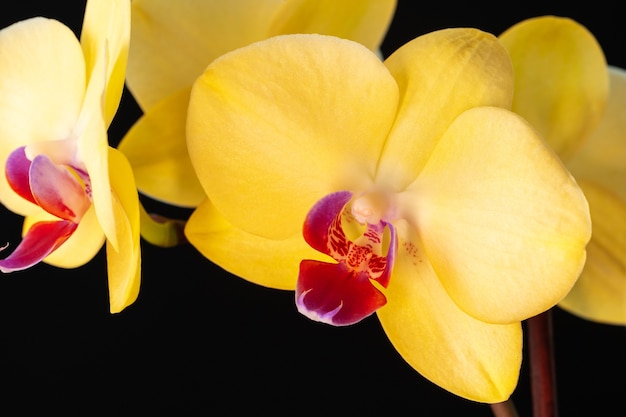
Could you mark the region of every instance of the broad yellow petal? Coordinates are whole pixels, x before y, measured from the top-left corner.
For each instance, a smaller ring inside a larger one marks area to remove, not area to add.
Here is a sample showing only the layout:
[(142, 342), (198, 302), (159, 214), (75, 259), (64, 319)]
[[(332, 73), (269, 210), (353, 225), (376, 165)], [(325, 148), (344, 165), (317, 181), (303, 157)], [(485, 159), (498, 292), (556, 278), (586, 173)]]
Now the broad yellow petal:
[(402, 94), (399, 113), (382, 156), (377, 177), (379, 182), (386, 182), (400, 191), (416, 178), (429, 157), (430, 153), (452, 121), (462, 112), (473, 107), (489, 105), (510, 108), (513, 91), (513, 75), (509, 57), (504, 49), (493, 35), (474, 29), (448, 29), (430, 33), (407, 43), (388, 58), (385, 63), (397, 81)]
[(606, 110), (599, 124), (582, 148), (567, 161), (567, 166), (576, 178), (591, 180), (609, 189), (624, 201), (626, 201), (626, 70), (614, 67), (609, 67), (610, 77), (610, 92)]
[[(82, 51), (75, 35), (70, 29), (57, 21), (43, 18), (33, 18), (12, 25), (0, 31), (0, 166), (4, 167), (9, 154), (19, 146), (42, 141), (61, 140), (70, 138), (80, 110), (85, 90), (85, 66)], [(0, 175), (0, 202), (14, 212), (24, 215), (37, 212), (38, 208), (17, 195), (11, 190), (4, 175)]]
[(127, 73), (127, 85), (142, 109), (146, 110), (162, 99), (182, 89), (190, 87), (196, 78), (213, 59), (229, 51), (265, 38), (274, 14), (282, 1), (278, 0), (239, 0), (217, 1), (195, 0), (133, 0), (131, 7), (131, 42)]
[(148, 110), (132, 127), (119, 144), (118, 149), (125, 154), (133, 168), (138, 189), (144, 194), (154, 199), (175, 205), (187, 207), (196, 207), (206, 196), (197, 178), (188, 154), (185, 136), (185, 127), (189, 94), (189, 88), (160, 102)]
[[(78, 227), (69, 239), (43, 260), (45, 263), (62, 268), (75, 268), (83, 265), (91, 261), (104, 245), (105, 238), (94, 212), (93, 205), (83, 216)], [(24, 233), (35, 223), (41, 221), (57, 220), (59, 219), (50, 214), (41, 210), (39, 213), (25, 217), (23, 227)]]
[(306, 244), (300, 233), (282, 240), (273, 240), (253, 235), (235, 227), (216, 211), (210, 201), (206, 200), (196, 208), (190, 217), (186, 225), (185, 234), (190, 243), (208, 259), (233, 274), (257, 284), (272, 288), (288, 290), (295, 290), (300, 261), (304, 259), (313, 259), (327, 261), (332, 260), (316, 251)]
[(117, 240), (118, 244), (115, 248), (108, 240), (106, 245), (110, 306), (111, 313), (116, 313), (121, 311), (136, 300), (139, 292), (140, 282), (140, 268), (141, 264), (140, 251), (140, 221), (138, 196), (133, 177), (132, 169), (123, 154), (115, 149), (109, 148), (109, 162), (111, 169), (111, 185), (113, 193), (113, 204), (116, 226)]
[(592, 239), (587, 247), (588, 258), (582, 273), (574, 287), (558, 305), (564, 309), (585, 319), (609, 324), (626, 325), (626, 202), (607, 189), (588, 181), (579, 181), (589, 203), (593, 229)]
[(217, 209), (236, 227), (253, 234), (272, 239), (285, 239), (300, 232), (306, 213), (323, 196), (338, 190), (367, 189), (373, 178), (377, 161), (395, 114), (398, 95), (396, 83), (375, 54), (358, 43), (323, 35), (285, 35), (272, 38), (229, 53), (212, 63), (193, 86), (187, 120), (187, 141), (192, 164), (205, 191)]
[(590, 237), (591, 227), (587, 202), (581, 190), (557, 157), (526, 122), (514, 113), (500, 108), (476, 108), (463, 113), (450, 127), (438, 144), (422, 173), (411, 189), (411, 201), (417, 208), (407, 216), (419, 231), (427, 255), (447, 291), (461, 309), (480, 320), (496, 323), (511, 323), (521, 321), (546, 310), (562, 299), (574, 284), (582, 269), (585, 259), (585, 247)]
[(290, 0), (284, 2), (278, 11), (269, 33), (270, 36), (283, 34), (306, 33), (317, 33), (336, 36), (357, 41), (374, 51), (379, 48), (390, 24), (396, 8), (396, 0)]
[[(385, 294), (389, 303), (377, 312), (384, 330), (398, 352), (417, 371), (432, 382), (457, 395), (475, 401), (493, 403), (506, 400), (516, 387), (522, 359), (522, 332), (520, 323), (504, 325), (488, 324), (475, 319), (461, 311), (452, 301), (442, 286), (420, 247), (401, 243), (393, 275)], [(407, 236), (406, 232), (399, 226), (398, 234)], [(407, 254), (407, 248), (413, 252)]]
[(608, 79), (603, 51), (593, 35), (583, 26), (571, 19), (551, 16), (544, 16), (523, 21), (510, 28), (501, 35), (500, 39), (511, 55), (515, 72), (515, 93), (513, 110), (528, 120), (546, 139), (561, 158), (566, 161), (579, 148), (583, 141), (595, 128), (602, 114), (608, 92)]
[(107, 59), (105, 111), (106, 126), (108, 126), (116, 113), (122, 93), (124, 83), (127, 61), (130, 33), (130, 0), (87, 0), (81, 36), (81, 41), (87, 66), (88, 76), (90, 76), (100, 54), (105, 50)]

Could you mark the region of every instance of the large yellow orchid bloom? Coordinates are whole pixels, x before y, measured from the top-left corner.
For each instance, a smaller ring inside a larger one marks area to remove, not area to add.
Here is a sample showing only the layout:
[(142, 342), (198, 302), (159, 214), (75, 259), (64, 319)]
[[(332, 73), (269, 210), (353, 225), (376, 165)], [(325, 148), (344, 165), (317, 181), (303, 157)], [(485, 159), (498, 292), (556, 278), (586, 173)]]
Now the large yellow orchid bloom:
[(581, 271), (590, 234), (590, 220), (586, 198), (567, 170), (526, 121), (509, 110), (513, 99), (513, 71), (508, 53), (494, 36), (475, 29), (448, 29), (427, 34), (407, 43), (383, 62), (359, 43), (324, 35), (283, 35), (247, 46), (216, 59), (193, 85), (188, 113), (187, 140), (192, 163), (208, 199), (194, 211), (185, 228), (188, 239), (202, 254), (231, 273), (263, 286), (295, 291), (297, 309), (310, 318), (334, 325), (350, 325), (375, 312), (396, 349), (415, 370), (450, 392), (475, 401), (494, 403), (507, 400), (517, 384), (522, 356), (521, 321), (551, 308), (568, 293)]
[(140, 274), (139, 215), (138, 197), (130, 164), (120, 152), (108, 146), (107, 129), (117, 109), (122, 92), (130, 31), (130, 0), (88, 0), (86, 7), (80, 42), (69, 28), (54, 19), (34, 18), (16, 23), (0, 31), (0, 162), (7, 174), (0, 177), (0, 200), (7, 208), (25, 217), (23, 241), (0, 264), (0, 270), (8, 272), (27, 268), (41, 261), (63, 268), (77, 267), (90, 261), (106, 242), (111, 312), (119, 312), (134, 301), (138, 295)]
[(118, 147), (129, 159), (135, 173), (138, 188), (143, 194), (167, 203), (185, 207), (196, 207), (205, 197), (189, 160), (185, 140), (185, 119), (191, 85), (212, 60), (232, 50), (275, 35), (291, 33), (322, 33), (355, 40), (375, 51), (379, 47), (395, 12), (396, 0), (180, 0), (133, 0), (132, 5), (132, 32), (127, 81), (128, 87), (144, 112), (139, 121), (131, 128)]
[(558, 305), (564, 309), (585, 319), (610, 324), (626, 325), (626, 72), (621, 69), (607, 66), (602, 50), (593, 35), (584, 27), (571, 19), (552, 16), (544, 16), (520, 22), (503, 33), (500, 38), (512, 57), (516, 75), (516, 89), (513, 110), (525, 117), (538, 129), (561, 158), (580, 184), (589, 203), (594, 232), (588, 247), (588, 259), (580, 278), (570, 293)]

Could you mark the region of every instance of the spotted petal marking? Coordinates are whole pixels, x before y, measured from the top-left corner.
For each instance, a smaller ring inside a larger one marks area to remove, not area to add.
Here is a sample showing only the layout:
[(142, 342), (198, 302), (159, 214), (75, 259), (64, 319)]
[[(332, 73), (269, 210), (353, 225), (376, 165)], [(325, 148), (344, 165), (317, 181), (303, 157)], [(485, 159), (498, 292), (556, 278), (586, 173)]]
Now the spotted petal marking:
[[(311, 319), (339, 326), (353, 324), (372, 314), (386, 303), (386, 298), (371, 281), (375, 281), (383, 287), (388, 285), (397, 245), (395, 230), (392, 225), (384, 221), (374, 224), (366, 224), (364, 233), (353, 241), (348, 239), (342, 225), (342, 220), (347, 218), (354, 221), (350, 213), (349, 204), (353, 193), (343, 191), (328, 195), (317, 203), (309, 213), (304, 225), (303, 234), (305, 239), (313, 248), (334, 258), (338, 263), (329, 263), (311, 260), (302, 260), (296, 290), (296, 303), (299, 311)], [(387, 256), (382, 255), (384, 231), (388, 227), (390, 231), (390, 241)]]

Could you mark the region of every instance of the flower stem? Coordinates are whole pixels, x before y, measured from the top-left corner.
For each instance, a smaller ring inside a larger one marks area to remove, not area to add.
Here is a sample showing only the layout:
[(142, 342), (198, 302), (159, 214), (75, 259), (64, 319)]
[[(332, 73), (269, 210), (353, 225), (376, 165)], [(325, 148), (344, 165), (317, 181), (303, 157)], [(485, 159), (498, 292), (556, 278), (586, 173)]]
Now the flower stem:
[(511, 399), (500, 403), (490, 404), (493, 413), (495, 417), (518, 417), (517, 411)]
[(528, 329), (531, 390), (534, 417), (558, 417), (555, 371), (554, 362), (554, 353), (552, 323), (552, 312), (549, 310), (527, 320)]

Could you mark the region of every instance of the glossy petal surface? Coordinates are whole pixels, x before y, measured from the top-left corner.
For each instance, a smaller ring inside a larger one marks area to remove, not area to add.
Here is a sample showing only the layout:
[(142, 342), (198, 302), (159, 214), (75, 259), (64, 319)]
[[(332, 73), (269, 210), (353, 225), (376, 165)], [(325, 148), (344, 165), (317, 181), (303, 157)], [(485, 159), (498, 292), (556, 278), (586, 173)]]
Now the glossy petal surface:
[(205, 194), (197, 178), (187, 151), (185, 132), (185, 125), (187, 113), (187, 105), (189, 101), (189, 90), (185, 90), (180, 93), (169, 97), (155, 105), (134, 124), (118, 146), (119, 150), (124, 153), (133, 167), (138, 189), (144, 194), (152, 198), (172, 204), (187, 207), (196, 207), (204, 200)]
[[(385, 332), (396, 349), (409, 364), (427, 379), (459, 396), (477, 401), (494, 403), (506, 400), (516, 387), (522, 356), (522, 332), (520, 323), (505, 325), (488, 324), (475, 319), (465, 313), (454, 304), (442, 286), (420, 247), (401, 240), (400, 250), (393, 277), (385, 293), (389, 303), (376, 312)], [(415, 239), (408, 230), (398, 230), (399, 235)]]
[[(320, 198), (338, 189), (353, 189), (366, 188), (373, 178), (377, 160), (394, 117), (398, 95), (396, 83), (379, 59), (363, 46), (350, 41), (318, 35), (291, 35), (272, 38), (235, 51), (215, 61), (197, 81), (192, 91), (187, 124), (187, 141), (191, 159), (202, 186), (214, 205), (234, 226), (263, 237), (282, 239), (298, 233), (307, 212)], [(250, 89), (251, 82), (267, 88)], [(244, 195), (247, 203), (241, 205), (239, 196)]]
[(585, 247), (590, 237), (591, 227), (587, 203), (579, 187), (557, 157), (549, 150), (526, 122), (507, 110), (496, 108), (475, 108), (464, 113), (456, 119), (439, 142), (414, 186), (414, 212), (406, 216), (420, 232), (426, 254), (446, 290), (462, 310), (486, 322), (512, 323), (545, 311), (563, 298), (571, 288), (582, 269), (585, 259)]
[(97, 64), (100, 55), (104, 52), (107, 58), (105, 81), (106, 88), (104, 100), (106, 126), (110, 124), (117, 110), (123, 89), (125, 78), (129, 44), (130, 30), (130, 2), (126, 0), (89, 0), (86, 5), (85, 13), (80, 41), (82, 46), (89, 75)]
[(499, 37), (509, 52), (515, 69), (515, 94), (513, 110), (529, 121), (545, 138), (561, 158), (566, 161), (575, 153), (585, 139), (594, 129), (601, 117), (608, 92), (608, 79), (605, 60), (601, 47), (591, 33), (584, 27), (571, 19), (551, 16), (545, 16), (522, 21), (510, 28)]
[(304, 259), (312, 259), (329, 262), (332, 258), (325, 256), (309, 247), (302, 238), (301, 233), (297, 233), (290, 237), (279, 240), (263, 238), (244, 231), (235, 227), (224, 218), (208, 200), (196, 208), (188, 220), (185, 229), (185, 234), (191, 244), (205, 256), (229, 272), (262, 286), (286, 290), (295, 290), (300, 261)]
[(116, 313), (121, 311), (136, 300), (139, 292), (141, 263), (140, 248), (139, 202), (136, 188), (134, 184), (132, 169), (123, 154), (115, 149), (109, 147), (109, 159), (114, 212), (118, 247), (114, 247), (108, 239), (106, 244), (109, 291), (110, 312)]
[[(268, 22), (271, 22), (276, 9), (283, 2), (276, 0), (241, 0), (227, 1), (181, 0), (174, 2), (167, 0), (133, 0), (131, 18), (131, 53), (129, 57), (127, 77), (129, 88), (140, 105), (145, 111), (162, 99), (181, 90), (189, 87), (211, 61), (224, 53), (259, 40), (266, 36)], [(184, 31), (180, 25), (184, 21)]]
[(320, 33), (358, 41), (373, 51), (379, 48), (393, 16), (396, 6), (396, 0), (290, 0), (284, 2), (278, 10), (272, 26), (268, 32), (269, 36), (300, 33)]
[[(43, 141), (60, 140), (70, 138), (81, 107), (85, 89), (85, 66), (80, 44), (71, 30), (57, 21), (38, 17), (16, 23), (0, 31), (0, 66), (2, 73), (0, 80), (0, 164), (4, 166), (10, 153), (20, 146)], [(0, 202), (12, 211), (24, 215), (36, 212), (38, 208), (11, 190), (3, 174), (0, 178)]]
[(587, 248), (588, 258), (583, 271), (575, 286), (559, 304), (561, 308), (586, 319), (599, 322), (626, 326), (626, 202), (610, 191), (592, 182), (580, 181), (581, 186), (589, 202), (593, 229), (593, 236)]
[(465, 110), (478, 106), (493, 106), (509, 108), (512, 100), (512, 68), (507, 53), (492, 35), (474, 29), (462, 30), (455, 29), (433, 32), (417, 38), (401, 47), (384, 62), (396, 80), (402, 93), (397, 117), (381, 158), (377, 179), (395, 189), (401, 190), (414, 180), (424, 166), (437, 142), (454, 119)]

